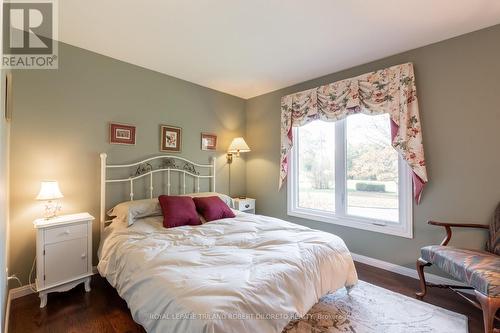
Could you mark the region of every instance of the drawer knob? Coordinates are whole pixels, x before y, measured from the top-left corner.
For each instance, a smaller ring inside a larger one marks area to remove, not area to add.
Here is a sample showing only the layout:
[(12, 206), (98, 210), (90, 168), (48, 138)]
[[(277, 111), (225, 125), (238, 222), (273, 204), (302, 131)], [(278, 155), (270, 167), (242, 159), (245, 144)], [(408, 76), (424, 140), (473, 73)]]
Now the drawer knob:
[(65, 235), (69, 235), (70, 233), (70, 231), (69, 230), (65, 230), (64, 233)]
[(249, 204), (245, 204), (245, 208), (249, 208), (251, 206)]
[(81, 255), (81, 258), (84, 259), (86, 258), (86, 254), (85, 253)]

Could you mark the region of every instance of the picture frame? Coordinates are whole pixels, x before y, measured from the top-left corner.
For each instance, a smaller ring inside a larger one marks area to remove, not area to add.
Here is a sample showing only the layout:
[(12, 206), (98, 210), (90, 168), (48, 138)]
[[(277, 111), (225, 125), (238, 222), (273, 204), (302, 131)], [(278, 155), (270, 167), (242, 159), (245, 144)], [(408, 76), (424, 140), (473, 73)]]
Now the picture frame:
[(217, 135), (209, 133), (201, 133), (201, 150), (208, 151), (214, 151), (216, 150), (217, 142)]
[(132, 125), (117, 123), (109, 123), (109, 144), (132, 145), (136, 145), (136, 127)]
[(169, 152), (181, 152), (182, 142), (182, 128), (168, 125), (160, 125), (160, 151)]

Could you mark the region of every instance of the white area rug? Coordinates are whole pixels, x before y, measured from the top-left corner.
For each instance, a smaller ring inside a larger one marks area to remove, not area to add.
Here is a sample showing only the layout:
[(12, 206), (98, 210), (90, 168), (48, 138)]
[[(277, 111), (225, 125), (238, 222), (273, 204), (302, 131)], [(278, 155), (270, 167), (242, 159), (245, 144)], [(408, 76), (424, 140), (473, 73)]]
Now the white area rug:
[(335, 293), (324, 296), (308, 313), (304, 318), (293, 321), (284, 329), (283, 333), (317, 333), (321, 332), (330, 333), (344, 332), (369, 333), (468, 333), (468, 321), (466, 316), (431, 305), (359, 280), (359, 285), (352, 289), (349, 296), (344, 288)]

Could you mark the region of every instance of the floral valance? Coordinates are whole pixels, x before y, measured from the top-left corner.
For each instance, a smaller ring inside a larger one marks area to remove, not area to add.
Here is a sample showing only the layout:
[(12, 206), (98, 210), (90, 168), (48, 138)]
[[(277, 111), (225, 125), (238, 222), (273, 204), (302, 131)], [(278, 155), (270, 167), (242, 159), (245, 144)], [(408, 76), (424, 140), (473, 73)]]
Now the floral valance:
[(413, 66), (410, 62), (322, 86), (283, 97), (281, 101), (281, 159), (279, 185), (280, 189), (286, 179), (288, 171), (288, 157), (293, 144), (292, 127), (298, 127), (306, 124), (314, 120), (336, 121), (344, 118), (351, 114), (362, 113), (373, 115), (389, 113), (391, 121), (392, 145), (406, 161), (413, 172), (414, 195), (418, 204), (423, 187), (428, 181), (425, 163), (421, 129)]

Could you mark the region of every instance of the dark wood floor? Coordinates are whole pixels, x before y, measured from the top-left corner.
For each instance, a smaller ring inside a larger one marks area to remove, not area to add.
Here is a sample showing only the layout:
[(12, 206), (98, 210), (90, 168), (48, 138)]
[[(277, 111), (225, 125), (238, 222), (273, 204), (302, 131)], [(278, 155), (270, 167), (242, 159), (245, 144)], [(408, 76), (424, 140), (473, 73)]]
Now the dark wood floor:
[[(85, 293), (81, 285), (68, 292), (49, 294), (47, 308), (39, 309), (39, 299), (37, 295), (33, 294), (14, 300), (11, 305), (9, 324), (9, 333), (28, 332), (127, 332), (144, 332), (141, 326), (134, 322), (126, 304), (118, 295), (114, 288), (109, 285), (106, 280), (96, 275), (92, 281), (92, 289), (91, 293)], [(469, 333), (483, 333), (482, 316), (480, 311), (450, 291), (441, 289), (431, 289), (425, 299), (426, 302), (466, 315), (469, 319)], [(362, 264), (356, 262), (359, 278), (368, 282), (408, 296), (413, 297), (418, 285), (417, 280)]]

